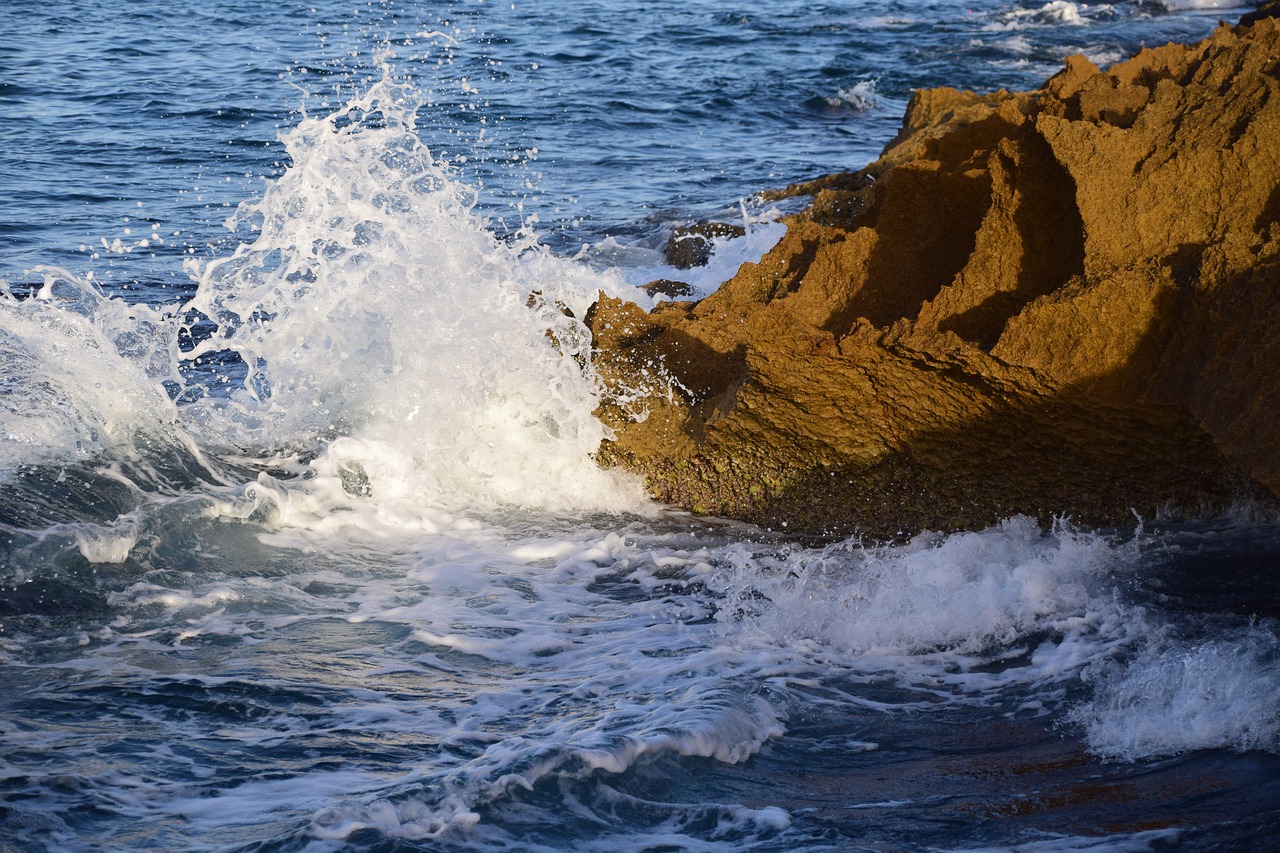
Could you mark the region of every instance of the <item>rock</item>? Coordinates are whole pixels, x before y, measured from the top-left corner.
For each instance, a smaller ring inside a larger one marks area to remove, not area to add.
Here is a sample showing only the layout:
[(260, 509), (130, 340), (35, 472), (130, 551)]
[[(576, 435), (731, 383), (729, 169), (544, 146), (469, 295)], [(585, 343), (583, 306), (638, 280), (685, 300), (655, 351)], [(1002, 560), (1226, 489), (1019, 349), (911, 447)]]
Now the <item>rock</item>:
[(1239, 23), (1243, 26), (1249, 26), (1264, 18), (1276, 18), (1280, 17), (1280, 0), (1270, 0), (1266, 2), (1259, 3), (1258, 8), (1253, 12), (1245, 14), (1241, 19)]
[(699, 303), (663, 303), (648, 314), (631, 304), (601, 298), (587, 319), (597, 342), (596, 367), (608, 390), (600, 415), (617, 437), (598, 452), (599, 462), (641, 472), (657, 500), (796, 533), (895, 537), (926, 529), (973, 529), (1020, 512), (1099, 525), (1131, 524), (1135, 513), (1216, 511), (1244, 496), (1267, 501), (1280, 492), (1280, 26), (1269, 16), (1237, 28), (1221, 27), (1198, 45), (1156, 47), (1104, 72), (1076, 56), (1038, 92), (977, 95), (942, 88), (913, 97), (900, 132), (877, 163), (813, 186), (815, 205), (787, 220), (788, 232), (774, 249)]
[(651, 297), (665, 296), (671, 298), (684, 298), (694, 295), (694, 287), (685, 282), (668, 279), (658, 279), (642, 286), (642, 290)]
[(739, 238), (745, 235), (745, 227), (721, 222), (701, 222), (693, 225), (676, 227), (672, 232), (664, 249), (664, 258), (668, 264), (679, 269), (687, 269), (707, 264), (713, 252), (712, 238)]

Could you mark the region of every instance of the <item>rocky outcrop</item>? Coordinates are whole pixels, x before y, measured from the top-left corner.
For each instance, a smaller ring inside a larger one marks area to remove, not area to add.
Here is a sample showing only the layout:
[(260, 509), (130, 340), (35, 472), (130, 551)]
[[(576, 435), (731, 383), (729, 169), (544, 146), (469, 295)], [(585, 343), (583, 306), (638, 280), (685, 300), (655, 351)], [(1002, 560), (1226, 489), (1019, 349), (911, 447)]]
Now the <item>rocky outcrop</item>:
[(899, 135), (867, 169), (791, 189), (814, 197), (777, 247), (699, 303), (662, 303), (649, 314), (628, 303), (601, 298), (588, 318), (598, 350), (595, 362), (609, 392), (600, 414), (617, 436), (599, 451), (600, 462), (642, 472), (656, 498), (695, 510), (803, 533), (896, 536), (925, 528), (949, 530), (985, 525), (1011, 514), (1063, 515), (1104, 526), (1169, 508), (1210, 512), (1245, 494), (1280, 496), (1280, 20), (1262, 18), (1237, 28), (1223, 27), (1198, 45), (1150, 49), (1104, 72), (1077, 55), (1038, 92), (979, 95), (946, 88), (917, 93)]

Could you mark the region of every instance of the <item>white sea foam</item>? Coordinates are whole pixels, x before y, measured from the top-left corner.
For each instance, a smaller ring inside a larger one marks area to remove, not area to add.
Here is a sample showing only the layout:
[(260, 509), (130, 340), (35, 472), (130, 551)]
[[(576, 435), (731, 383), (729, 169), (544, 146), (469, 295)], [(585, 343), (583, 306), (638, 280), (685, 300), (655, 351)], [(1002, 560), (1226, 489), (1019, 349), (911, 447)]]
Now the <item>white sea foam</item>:
[(691, 291), (680, 299), (696, 300), (707, 297), (736, 275), (744, 264), (757, 262), (780, 241), (786, 232), (786, 226), (775, 219), (780, 215), (777, 210), (768, 209), (758, 214), (726, 213), (720, 220), (746, 225), (747, 233), (742, 237), (711, 237), (712, 253), (706, 265), (685, 269), (680, 269), (666, 264), (661, 251), (608, 238), (590, 249), (589, 258), (613, 265), (629, 284), (637, 288), (659, 279), (679, 281), (689, 285)]
[(1040, 7), (1033, 9), (1018, 8), (994, 15), (992, 22), (984, 26), (985, 30), (993, 31), (1020, 30), (1028, 27), (1069, 25), (1070, 26), (1081, 26), (1089, 23), (1089, 19), (1080, 13), (1088, 6), (1064, 0), (1051, 0)]
[[(613, 721), (579, 732), (539, 732), (535, 739), (524, 736), (503, 740), (487, 748), (481, 757), (436, 780), (430, 785), (434, 795), (398, 795), (377, 798), (368, 803), (327, 809), (316, 815), (311, 831), (319, 839), (342, 839), (361, 829), (372, 828), (391, 838), (430, 839), (474, 828), (481, 818), (475, 809), (509, 797), (513, 791), (528, 791), (545, 778), (584, 778), (599, 770), (609, 774), (622, 774), (641, 761), (651, 761), (666, 754), (710, 758), (737, 764), (757, 751), (764, 740), (782, 733), (774, 711), (758, 699), (738, 707), (726, 706), (700, 723), (643, 724), (635, 734), (613, 733), (615, 727), (633, 728), (636, 709), (621, 712)], [(779, 828), (788, 825), (786, 813), (780, 809), (764, 809), (753, 815)], [(661, 706), (644, 710), (660, 720), (672, 712)], [(400, 784), (411, 784), (415, 780), (405, 779)]]
[(1163, 849), (1163, 845), (1175, 843), (1183, 833), (1182, 829), (1174, 828), (1112, 834), (1104, 837), (1092, 836), (1074, 836), (1045, 833), (1043, 837), (1019, 842), (1012, 846), (955, 848), (949, 853), (1009, 853), (1013, 851), (1020, 853), (1134, 853)]
[[(247, 246), (203, 269), (194, 306), (220, 325), (204, 353), (227, 350), (249, 363), (248, 383), (229, 392), (207, 368), (178, 373), (177, 316), (103, 297), (86, 277), (50, 270), (40, 298), (0, 300), (0, 420), (3, 463), (53, 465), (86, 461), (118, 481), (117, 460), (143, 465), (158, 447), (212, 447), (239, 479), (226, 488), (192, 484), (112, 521), (59, 524), (30, 550), (12, 549), (3, 605), (25, 606), (13, 580), (56, 578), (47, 590), (89, 591), (87, 609), (42, 634), (5, 618), (0, 643), (18, 725), (0, 726), (0, 774), (9, 792), (4, 828), (33, 849), (225, 847), (236, 844), (332, 850), (435, 838), (461, 849), (610, 851), (641, 848), (733, 851), (859, 844), (858, 832), (891, 832), (874, 811), (893, 809), (898, 826), (938, 827), (930, 846), (995, 839), (1000, 832), (945, 827), (973, 799), (948, 788), (856, 791), (862, 761), (899, 774), (898, 749), (948, 771), (957, 753), (903, 735), (936, 732), (975, 708), (1061, 717), (1068, 701), (1082, 701), (1062, 739), (1083, 733), (1096, 753), (1134, 761), (1185, 749), (1276, 749), (1275, 625), (1193, 633), (1124, 602), (1121, 591), (1139, 548), (1062, 526), (1047, 534), (1027, 518), (962, 536), (921, 536), (906, 546), (811, 548), (751, 540), (755, 532), (680, 517), (646, 524), (589, 514), (596, 509), (648, 510), (633, 483), (596, 472), (589, 459), (601, 436), (581, 314), (597, 290), (636, 296), (623, 280), (546, 254), (528, 234), (498, 241), (472, 206), (472, 196), (415, 139), (412, 101), (386, 82), (330, 117), (307, 118), (286, 137), (293, 165), (241, 214)], [(718, 241), (711, 266), (678, 274), (638, 249), (627, 279), (691, 278), (702, 296), (772, 246), (783, 227), (751, 217), (748, 238)], [(1177, 839), (1176, 829), (1099, 839), (1010, 830), (1004, 839), (1034, 851), (1141, 849)], [(1099, 7), (1050, 3), (1008, 29), (1096, 20)], [(1063, 813), (1047, 802), (1035, 825), (1077, 826), (1075, 804)], [(1057, 55), (1012, 33), (1003, 46), (1020, 57)], [(143, 241), (107, 243), (115, 261), (137, 258)], [(203, 398), (175, 406), (162, 388), (168, 380)], [(1067, 778), (1092, 786), (1095, 768), (1073, 762)], [(1021, 796), (1026, 775), (991, 768)], [(826, 777), (801, 763), (850, 762)]]
[[(706, 609), (695, 600), (616, 598), (591, 589), (592, 583), (630, 565), (643, 576), (655, 569), (650, 552), (616, 534), (578, 531), (564, 537), (505, 541), (499, 530), (483, 529), (421, 539), (410, 556), (361, 558), (359, 548), (334, 536), (335, 556), (315, 556), (316, 565), (296, 564), (289, 578), (196, 578), (188, 591), (141, 581), (111, 597), (113, 606), (145, 618), (137, 625), (122, 622), (104, 651), (74, 665), (99, 675), (156, 666), (182, 685), (196, 677), (170, 673), (170, 665), (201, 649), (215, 650), (230, 642), (280, 649), (281, 671), (255, 679), (255, 691), (297, 690), (316, 680), (343, 698), (326, 709), (326, 726), (378, 739), (422, 741), (422, 760), (396, 774), (346, 774), (341, 797), (319, 775), (314, 791), (290, 778), (253, 784), (253, 803), (290, 802), (315, 812), (310, 832), (316, 839), (341, 839), (368, 828), (390, 838), (426, 839), (473, 830), (483, 809), (512, 800), (546, 780), (581, 780), (627, 773), (634, 766), (680, 757), (740, 764), (784, 731), (785, 712), (757, 683), (761, 661), (756, 651), (711, 643)], [(228, 747), (299, 744), (316, 735), (315, 725), (282, 710), (211, 734)], [(151, 791), (148, 809), (202, 818), (217, 806), (179, 786), (161, 785)], [(335, 673), (327, 645), (365, 626), (388, 641), (348, 651), (350, 665)], [(790, 820), (784, 810), (724, 806), (723, 821), (758, 824), (775, 832)], [(227, 825), (263, 819), (236, 791), (213, 797), (237, 817)], [(318, 599), (302, 591), (318, 584), (343, 590)], [(202, 677), (195, 680), (215, 692), (230, 682)], [(315, 545), (324, 539), (313, 530), (305, 533)], [(688, 561), (677, 552), (664, 565)], [(309, 644), (289, 640), (291, 635), (313, 638)]]
[[(505, 839), (501, 810), (526, 808), (529, 796), (571, 798), (576, 784), (592, 791), (582, 818), (594, 826), (626, 787), (618, 782), (653, 762), (744, 762), (787, 731), (792, 708), (815, 708), (811, 693), (839, 713), (935, 713), (939, 707), (981, 705), (1012, 695), (1026, 709), (1061, 709), (1064, 681), (1074, 688), (1089, 670), (1099, 699), (1081, 712), (1093, 749), (1105, 751), (1093, 729), (1123, 732), (1137, 713), (1158, 716), (1166, 741), (1180, 736), (1188, 749), (1214, 745), (1194, 730), (1215, 713), (1187, 714), (1184, 705), (1195, 690), (1171, 685), (1165, 695), (1129, 681), (1134, 670), (1166, 685), (1169, 665), (1142, 645), (1161, 626), (1115, 597), (1110, 586), (1136, 558), (1137, 548), (1062, 526), (1047, 534), (1025, 518), (980, 533), (920, 537), (903, 547), (861, 548), (855, 541), (813, 549), (589, 528), (579, 522), (525, 537), (497, 525), (437, 511), (434, 529), (409, 542), (385, 539), (371, 547), (341, 527), (284, 528), (259, 542), (237, 544), (237, 564), (289, 553), (283, 575), (211, 571), (179, 580), (145, 577), (109, 597), (120, 619), (68, 666), (87, 679), (145, 673), (156, 690), (252, 704), (200, 736), (222, 750), (302, 750), (332, 734), (412, 747), (416, 759), (375, 771), (255, 780), (249, 785), (208, 792), (199, 783), (149, 783), (145, 798), (124, 790), (115, 800), (132, 815), (182, 815), (230, 829), (301, 817), (317, 842), (337, 842), (364, 831), (395, 839), (456, 841), (484, 848), (484, 839)], [(1200, 690), (1213, 673), (1236, 683), (1233, 720), (1274, 721), (1274, 644), (1262, 627), (1200, 652)], [(784, 830), (796, 816), (784, 810), (702, 805), (687, 818), (747, 838)], [(843, 734), (822, 740), (822, 748), (845, 756), (876, 753), (877, 743)], [(204, 547), (223, 551), (235, 527), (208, 518), (196, 528)], [(222, 693), (244, 677), (241, 667), (250, 647), (258, 663), (251, 691)], [(196, 662), (223, 659), (228, 676), (184, 675)], [(323, 696), (323, 709), (270, 697), (273, 691)], [(662, 805), (670, 839), (681, 837), (680, 804)], [(175, 743), (189, 737), (185, 717), (158, 721)], [(899, 685), (897, 694), (860, 695), (858, 685), (888, 682)]]
[[(1105, 672), (1115, 656), (1139, 654), (1153, 626), (1140, 611), (1119, 601), (1110, 584), (1137, 556), (1136, 548), (1062, 526), (1047, 535), (1030, 519), (1016, 519), (989, 530), (946, 537), (923, 536), (902, 547), (865, 549), (852, 542), (816, 549), (775, 549), (742, 543), (691, 550), (635, 543), (616, 534), (516, 542), (504, 549), (508, 559), (533, 562), (529, 572), (509, 563), (496, 574), (495, 552), (454, 543), (443, 560), (426, 555), (406, 573), (399, 593), (363, 586), (350, 621), (411, 626), (413, 639), (436, 666), (455, 653), (517, 672), (530, 694), (561, 709), (556, 715), (535, 713), (519, 690), (503, 689), (450, 725), (448, 737), (484, 745), (481, 755), (433, 775), (428, 796), (409, 777), (317, 814), (312, 831), (321, 838), (345, 838), (366, 827), (392, 837), (431, 838), (477, 830), (480, 812), (550, 779), (581, 779), (592, 773), (623, 774), (638, 764), (671, 754), (740, 763), (785, 730), (788, 684), (800, 689), (837, 675), (852, 684), (889, 674), (908, 691), (892, 704), (843, 692), (828, 695), (851, 708), (928, 710), (940, 701), (985, 704), (1004, 691), (1031, 695), (1023, 709), (1061, 702), (1062, 683), (1077, 684), (1084, 671)], [(625, 578), (651, 593), (641, 600), (621, 601), (583, 591), (588, 578)], [(1251, 672), (1256, 676), (1275, 655), (1274, 646), (1262, 648)], [(859, 740), (841, 752), (874, 750), (876, 745)], [(768, 685), (777, 698), (751, 693), (752, 685)], [(1192, 737), (1184, 719), (1164, 723)], [(1259, 719), (1260, 700), (1239, 713)], [(1206, 660), (1206, 673), (1223, 663)], [(1256, 699), (1275, 695), (1266, 687)]]
[(1234, 0), (1145, 0), (1144, 4), (1159, 8), (1167, 12), (1174, 12), (1194, 10), (1246, 8), (1251, 4)]
[[(1122, 61), (1126, 58), (1125, 54), (1120, 50), (1110, 46), (1094, 46), (1090, 45), (1081, 51), (1094, 64), (1103, 69)], [(1063, 57), (1065, 60), (1065, 51)]]
[(1101, 756), (1130, 761), (1203, 749), (1263, 750), (1280, 753), (1280, 645), (1274, 624), (1264, 624), (1204, 641), (1158, 640), (1128, 661), (1100, 664), (1089, 673), (1096, 693), (1093, 700), (1073, 710), (1072, 720), (1084, 726), (1089, 747)]
[(1031, 55), (1035, 49), (1029, 39), (1022, 35), (1016, 35), (1002, 39), (998, 42), (999, 46), (1011, 53), (1023, 56)]
[[(1101, 537), (1064, 528), (1047, 537), (1032, 519), (1016, 518), (983, 532), (940, 537), (928, 533), (899, 548), (864, 549), (850, 542), (815, 551), (805, 551), (777, 563), (774, 577), (748, 582), (746, 576), (757, 574), (753, 561), (739, 562), (730, 550), (730, 561), (736, 568), (721, 580), (728, 593), (760, 587), (773, 604), (746, 619), (751, 628), (789, 644), (805, 639), (816, 640), (824, 646), (855, 655), (919, 655), (941, 650), (968, 654), (1011, 643), (1029, 633), (1050, 629), (1083, 628), (1103, 618), (1110, 599), (1094, 593), (1098, 576), (1115, 562), (1115, 549)], [(756, 610), (747, 598), (741, 608), (746, 614)]]
[(866, 79), (848, 87), (844, 87), (838, 90), (835, 96), (826, 98), (827, 105), (833, 109), (845, 109), (859, 112), (875, 108), (880, 104), (876, 93), (877, 79)]

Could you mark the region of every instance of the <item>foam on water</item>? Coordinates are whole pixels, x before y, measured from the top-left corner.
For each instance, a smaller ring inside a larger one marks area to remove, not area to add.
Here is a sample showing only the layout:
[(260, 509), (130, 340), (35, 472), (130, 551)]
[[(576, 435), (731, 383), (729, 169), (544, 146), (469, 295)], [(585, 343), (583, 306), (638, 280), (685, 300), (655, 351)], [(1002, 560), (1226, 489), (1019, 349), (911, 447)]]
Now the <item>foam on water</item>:
[(868, 79), (838, 90), (835, 96), (825, 98), (827, 106), (833, 110), (846, 110), (857, 112), (868, 110), (879, 106), (880, 102), (876, 94), (876, 79)]
[[(1019, 853), (1137, 853), (1161, 849), (1168, 844), (1174, 844), (1182, 833), (1176, 829), (1158, 829), (1129, 833), (1119, 833), (1111, 837), (1075, 836), (1056, 835), (1052, 837), (1019, 843), (1014, 849)], [(958, 848), (950, 853), (1009, 853), (1010, 848), (1006, 846), (995, 847), (986, 846)]]
[[(1082, 813), (1100, 789), (1089, 754), (1132, 761), (1203, 749), (1278, 751), (1277, 625), (1265, 620), (1207, 625), (1126, 596), (1142, 568), (1144, 541), (1013, 519), (988, 530), (869, 548), (854, 540), (814, 548), (770, 540), (749, 529), (653, 511), (634, 482), (597, 470), (590, 457), (606, 433), (592, 416), (598, 391), (581, 316), (598, 291), (639, 299), (632, 284), (683, 276), (703, 296), (775, 243), (784, 227), (739, 205), (714, 218), (746, 222), (746, 238), (718, 241), (709, 267), (674, 274), (654, 248), (607, 241), (576, 260), (552, 257), (528, 232), (497, 238), (468, 188), (419, 140), (417, 95), (389, 75), (330, 116), (306, 116), (281, 139), (292, 163), (233, 218), (241, 248), (194, 270), (200, 287), (189, 303), (159, 310), (104, 296), (88, 277), (51, 269), (37, 298), (0, 297), (1, 487), (21, 469), (78, 465), (130, 491), (121, 511), (61, 523), (7, 538), (0, 630), (6, 718), (0, 728), (1, 828), (32, 849), (92, 847), (330, 849), (432, 841), (444, 850), (685, 849), (728, 851), (977, 844), (1006, 838), (1031, 851), (1138, 849), (1177, 840), (1174, 829), (1089, 836), (1128, 806)], [(1100, 22), (1110, 7), (1057, 2), (973, 17), (1012, 30), (997, 47), (1020, 58), (1051, 55), (1038, 33)], [(1013, 757), (987, 745), (937, 746), (957, 720), (982, 728), (1025, 723), (1055, 746)], [(810, 88), (873, 114), (878, 94), (862, 73)], [(24, 605), (29, 576), (73, 607), (69, 628)], [(1011, 782), (1015, 797), (978, 804), (966, 759)], [(1059, 835), (1022, 822), (1002, 836), (990, 827), (1041, 810)], [(1066, 787), (1038, 789), (1042, 763), (1071, 777)], [(197, 461), (185, 482), (165, 472), (168, 455)], [(914, 766), (927, 769), (916, 789), (892, 788)]]
[[(176, 586), (160, 577), (131, 584), (110, 597), (120, 618), (101, 630), (77, 657), (58, 667), (66, 685), (89, 685), (145, 675), (154, 696), (199, 696), (230, 712), (216, 731), (187, 730), (186, 716), (147, 718), (162, 743), (204, 739), (219, 753), (297, 752), (335, 732), (362, 740), (416, 743), (417, 760), (372, 772), (329, 773), (279, 774), (219, 792), (188, 776), (178, 756), (156, 756), (158, 778), (132, 780), (90, 771), (79, 785), (113, 801), (113, 810), (138, 820), (177, 814), (213, 830), (268, 824), (286, 814), (313, 812), (309, 836), (340, 839), (371, 828), (385, 837), (419, 839), (469, 831), (484, 812), (512, 803), (537, 786), (625, 774), (633, 767), (675, 757), (739, 764), (781, 733), (785, 715), (755, 682), (754, 655), (707, 643), (706, 608), (697, 601), (622, 597), (592, 589), (628, 567), (645, 574), (654, 567), (644, 551), (617, 535), (581, 532), (553, 539), (512, 540), (499, 529), (479, 527), (421, 539), (409, 557), (376, 556), (310, 529), (282, 533), (317, 547), (328, 540), (341, 555), (292, 564), (284, 578), (196, 576)], [(774, 831), (787, 820), (783, 811), (724, 806), (725, 824), (759, 823)], [(240, 658), (252, 649), (277, 662), (256, 673), (248, 690)], [(215, 674), (191, 672), (202, 657)], [(226, 674), (217, 673), (219, 655), (226, 655)], [(335, 648), (346, 664), (333, 669)], [(75, 767), (74, 748), (63, 756)]]
[[(1032, 518), (1016, 518), (983, 532), (940, 537), (925, 533), (903, 547), (865, 550), (852, 541), (793, 555), (779, 562), (773, 575), (751, 583), (731, 577), (726, 589), (763, 588), (772, 605), (757, 612), (747, 599), (740, 606), (751, 629), (786, 645), (809, 642), (853, 656), (981, 655), (986, 650), (1011, 646), (1026, 636), (1043, 632), (1088, 633), (1109, 622), (1116, 605), (1097, 581), (1122, 555), (1102, 537), (1062, 528), (1046, 537)], [(742, 564), (741, 572), (757, 576), (754, 556)], [(1047, 649), (1042, 660), (1050, 667)]]
[(1157, 7), (1168, 12), (1175, 12), (1187, 10), (1240, 9), (1249, 8), (1252, 4), (1238, 0), (1145, 0), (1149, 5)]
[[(1087, 5), (1079, 4), (1065, 0), (1051, 0), (1038, 8), (1018, 8), (995, 15), (993, 22), (984, 28), (991, 30), (1016, 30), (1036, 26), (1056, 26), (1060, 25), (1081, 26), (1089, 23), (1089, 19), (1081, 14), (1082, 8), (1088, 9)], [(1104, 7), (1104, 11), (1109, 11), (1110, 7)]]
[(1072, 720), (1085, 727), (1089, 747), (1101, 756), (1128, 761), (1174, 755), (1196, 750), (1216, 749), (1280, 751), (1280, 642), (1275, 624), (1262, 624), (1220, 633), (1209, 640), (1159, 639), (1128, 661), (1099, 663), (1088, 675), (1096, 693), (1091, 701), (1073, 709)]
[[(737, 210), (722, 211), (715, 220), (744, 225), (746, 232), (742, 237), (719, 236), (710, 238), (712, 253), (705, 265), (682, 269), (666, 264), (661, 249), (640, 243), (623, 241), (610, 237), (587, 249), (583, 256), (595, 265), (616, 269), (626, 282), (637, 288), (660, 279), (685, 283), (690, 288), (681, 300), (695, 300), (705, 298), (734, 276), (744, 264), (757, 262), (780, 241), (786, 230), (785, 225), (777, 221), (781, 214), (776, 208), (767, 208), (756, 214), (747, 213), (744, 201)], [(664, 240), (669, 233), (663, 231)]]
[[(53, 799), (67, 809), (91, 794), (128, 824), (178, 816), (210, 837), (245, 831), (361, 845), (374, 838), (438, 841), (465, 849), (540, 848), (539, 834), (567, 824), (585, 849), (607, 849), (616, 812), (636, 812), (665, 844), (737, 851), (787, 834), (804, 809), (641, 801), (631, 786), (651, 773), (678, 775), (702, 763), (739, 766), (789, 735), (793, 715), (928, 717), (950, 709), (1003, 708), (1011, 715), (1059, 718), (1074, 701), (1063, 736), (1079, 730), (1097, 754), (1137, 759), (1169, 749), (1274, 748), (1279, 686), (1269, 674), (1278, 656), (1273, 624), (1180, 646), (1176, 628), (1116, 594), (1140, 559), (1139, 547), (1061, 525), (1047, 535), (1026, 518), (973, 534), (920, 537), (904, 546), (865, 548), (853, 541), (813, 549), (658, 532), (644, 524), (617, 531), (543, 519), (537, 534), (437, 510), (413, 537), (338, 524), (282, 527), (246, 543), (218, 517), (194, 523), (204, 551), (228, 555), (197, 574), (175, 574), (165, 559), (136, 580), (125, 574), (109, 597), (114, 619), (85, 638), (75, 656), (46, 666), (55, 696), (143, 681), (149, 703), (175, 702), (181, 713), (142, 713), (140, 743), (186, 743), (245, 765), (242, 784), (196, 774), (184, 754), (154, 754), (140, 777), (95, 771), (70, 740), (48, 771), (80, 779)], [(363, 759), (339, 772), (301, 758), (338, 740), (361, 744)], [(821, 742), (828, 756), (878, 755), (880, 737), (830, 737)], [(1064, 837), (1042, 849), (1094, 849), (1098, 839)], [(0, 732), (30, 745), (35, 732)], [(24, 771), (0, 766), (11, 785)], [(1080, 704), (1082, 678), (1095, 697)], [(265, 572), (239, 569), (270, 561)]]

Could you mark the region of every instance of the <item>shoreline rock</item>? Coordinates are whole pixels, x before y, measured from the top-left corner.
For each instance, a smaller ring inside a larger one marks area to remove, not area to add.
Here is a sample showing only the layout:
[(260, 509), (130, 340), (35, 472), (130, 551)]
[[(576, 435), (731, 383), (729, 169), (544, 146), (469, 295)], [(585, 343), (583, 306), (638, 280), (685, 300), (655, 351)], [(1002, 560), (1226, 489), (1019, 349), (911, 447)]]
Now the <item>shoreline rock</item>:
[(776, 247), (699, 303), (663, 303), (648, 314), (632, 304), (601, 298), (588, 317), (606, 397), (599, 414), (617, 437), (599, 450), (598, 461), (641, 472), (656, 500), (799, 534), (898, 537), (920, 531), (976, 528), (1019, 513), (1112, 526), (1168, 509), (1203, 515), (1243, 497), (1268, 500), (1280, 494), (1280, 22), (1266, 16), (1235, 28), (1222, 26), (1198, 45), (1155, 47), (1103, 72), (1078, 55), (1037, 92), (977, 94), (942, 88), (915, 94), (896, 140), (866, 169), (790, 188), (814, 198)]
[(664, 248), (664, 259), (667, 264), (678, 269), (688, 269), (707, 265), (714, 251), (713, 240), (717, 238), (742, 238), (745, 234), (745, 227), (738, 225), (714, 221), (706, 221), (674, 228)]

